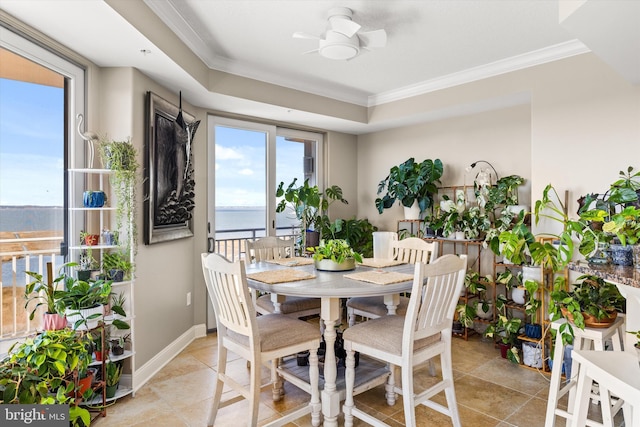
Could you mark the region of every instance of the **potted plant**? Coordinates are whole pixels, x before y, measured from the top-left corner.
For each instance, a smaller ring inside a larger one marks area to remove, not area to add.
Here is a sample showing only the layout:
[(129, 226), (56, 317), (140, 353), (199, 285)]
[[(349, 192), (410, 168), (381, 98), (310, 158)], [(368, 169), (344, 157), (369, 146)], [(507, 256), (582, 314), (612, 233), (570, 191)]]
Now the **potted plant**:
[(139, 164), (137, 158), (138, 154), (136, 149), (130, 140), (122, 141), (117, 141), (102, 139), (99, 149), (100, 157), (105, 168), (113, 171), (111, 178), (111, 183), (116, 199), (116, 212), (115, 219), (117, 230), (122, 230), (123, 219), (127, 218), (126, 223), (131, 225), (129, 229), (131, 233), (131, 241), (133, 242), (134, 252), (137, 247), (137, 232), (136, 221), (128, 219), (135, 218), (135, 211), (137, 204), (137, 189)]
[(486, 297), (487, 288), (486, 284), (492, 282), (492, 278), (490, 276), (484, 277), (474, 270), (473, 272), (468, 272), (465, 277), (465, 286), (469, 293), (479, 296), (476, 305), (475, 312), (478, 318), (487, 320), (493, 318), (493, 303)]
[(518, 337), (520, 333), (522, 319), (512, 317), (507, 314), (507, 298), (503, 295), (499, 295), (496, 300), (496, 309), (498, 312), (497, 319), (486, 328), (484, 335), (488, 337), (500, 339), (499, 345), (501, 350), (501, 356), (514, 363), (520, 363), (519, 348), (519, 342)]
[(553, 290), (550, 295), (549, 312), (552, 316), (552, 321), (563, 317), (567, 318), (568, 322), (560, 326), (559, 331), (565, 344), (573, 341), (573, 333), (572, 324), (582, 329), (586, 326), (595, 327), (605, 327), (615, 320), (617, 313), (624, 310), (625, 300), (620, 293), (617, 286), (598, 277), (590, 275), (581, 275), (568, 291), (563, 277), (556, 278)]
[(87, 349), (89, 339), (86, 334), (79, 334), (72, 330), (64, 329), (53, 331), (47, 331), (14, 344), (5, 358), (0, 361), (0, 387), (3, 391), (0, 395), (0, 404), (69, 404), (69, 417), (72, 426), (88, 426), (90, 422), (90, 415), (86, 408), (81, 408), (73, 397), (73, 392), (77, 388), (72, 376), (74, 372), (86, 371), (91, 360), (91, 356)]
[(86, 246), (95, 246), (99, 244), (99, 240), (100, 236), (97, 234), (91, 234), (81, 230), (80, 233), (80, 244)]
[(123, 336), (113, 337), (110, 340), (110, 345), (111, 351), (114, 356), (118, 356), (124, 354), (126, 344), (130, 341), (130, 333)]
[(525, 334), (531, 338), (538, 339), (542, 337), (542, 325), (536, 322), (539, 309), (541, 305), (541, 300), (536, 297), (539, 291), (540, 286), (539, 282), (532, 280), (525, 280), (524, 285), (527, 297), (525, 307), (525, 313), (529, 316), (530, 322), (525, 324)]
[(124, 280), (129, 280), (131, 276), (131, 272), (133, 268), (128, 252), (120, 252), (116, 251), (103, 254), (102, 264), (102, 268), (108, 280), (115, 282), (120, 282)]
[[(318, 186), (311, 186), (308, 179), (300, 186), (296, 186), (297, 178), (294, 178), (292, 182), (284, 189), (284, 182), (281, 181), (276, 191), (276, 197), (281, 198), (276, 208), (277, 213), (283, 212), (288, 208), (292, 210), (297, 218), (301, 223), (301, 251), (304, 252), (308, 246), (316, 246), (319, 241), (319, 235), (324, 225), (329, 223), (328, 217), (326, 217), (326, 212), (331, 204), (336, 201), (348, 204), (347, 200), (343, 198), (343, 193), (341, 188), (336, 185), (332, 186), (321, 192)], [(316, 242), (307, 241), (308, 237), (307, 231), (315, 233), (316, 238)]]
[(118, 387), (120, 380), (122, 372), (122, 368), (121, 364), (109, 361), (105, 364), (106, 382), (106, 398), (108, 399), (114, 397)]
[(442, 230), (443, 236), (464, 239), (463, 224), (463, 215), (466, 210), (466, 201), (464, 191), (460, 190), (456, 190), (454, 197), (455, 200), (450, 199), (447, 195), (443, 195), (443, 200), (440, 201), (439, 208), (441, 214), (439, 218), (434, 221), (434, 226)]
[(477, 313), (475, 307), (470, 305), (464, 304), (460, 304), (456, 306), (455, 315), (456, 313), (456, 321), (460, 323), (454, 327), (454, 332), (460, 334), (464, 334), (464, 328), (473, 328), (475, 318)]
[(70, 277), (66, 277), (65, 284), (65, 290), (61, 295), (61, 299), (66, 309), (66, 315), (68, 320), (74, 329), (81, 329), (92, 328), (97, 325), (97, 319), (104, 315), (104, 307), (109, 301), (111, 293), (111, 282), (107, 281), (99, 280), (91, 282), (80, 281)]
[(341, 239), (325, 240), (320, 240), (320, 245), (309, 249), (313, 253), (313, 257), (316, 269), (330, 271), (336, 271), (351, 270), (355, 268), (355, 262), (362, 262), (362, 255), (354, 251), (346, 240)]
[(376, 198), (375, 203), (380, 214), (386, 209), (391, 208), (397, 199), (406, 208), (411, 208), (415, 203), (418, 207), (418, 216), (405, 219), (418, 219), (420, 214), (435, 204), (433, 198), (437, 191), (437, 186), (443, 174), (443, 165), (440, 159), (427, 159), (420, 163), (416, 163), (413, 157), (400, 164), (391, 168), (388, 175), (379, 183), (377, 194), (385, 193), (382, 197)]
[(35, 280), (26, 285), (25, 290), (25, 310), (32, 301), (39, 301), (32, 309), (28, 319), (33, 320), (39, 307), (46, 305), (46, 311), (43, 315), (42, 325), (45, 330), (57, 330), (65, 328), (67, 324), (67, 320), (65, 316), (65, 305), (61, 298), (64, 293), (63, 289), (58, 289), (59, 284), (64, 282), (66, 276), (63, 272), (65, 268), (71, 267), (76, 264), (71, 263), (67, 263), (60, 268), (58, 277), (52, 280), (45, 282), (43, 276), (37, 273), (28, 271), (25, 273)]
[(100, 190), (88, 190), (83, 192), (83, 206), (89, 208), (98, 208), (103, 207), (107, 200), (106, 194)]
[(609, 233), (614, 234), (620, 241), (623, 246), (630, 245), (632, 249), (633, 259), (633, 264), (636, 269), (640, 269), (640, 245), (638, 244), (640, 240), (640, 209), (633, 206), (628, 206), (618, 213), (612, 215), (609, 221), (603, 224), (603, 231)]
[(88, 281), (91, 277), (91, 272), (97, 270), (99, 265), (97, 261), (93, 256), (92, 251), (92, 247), (90, 246), (80, 252), (79, 262), (77, 268), (77, 276), (78, 280)]

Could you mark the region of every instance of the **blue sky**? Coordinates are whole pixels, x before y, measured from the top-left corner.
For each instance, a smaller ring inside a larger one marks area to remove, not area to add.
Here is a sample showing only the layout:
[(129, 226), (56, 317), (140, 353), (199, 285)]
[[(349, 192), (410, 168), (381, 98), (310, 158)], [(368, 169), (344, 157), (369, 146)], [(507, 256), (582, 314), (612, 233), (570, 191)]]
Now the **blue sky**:
[[(218, 126), (216, 130), (216, 207), (245, 206), (265, 206), (265, 136), (261, 132), (236, 129)], [(285, 187), (291, 182), (294, 176), (302, 176), (302, 166), (304, 151), (304, 144), (285, 141), (283, 137), (278, 137), (276, 144), (276, 185), (281, 181), (285, 181)]]
[(63, 143), (64, 121), (63, 110), (64, 96), (63, 89), (59, 88), (5, 79), (0, 79), (0, 205), (20, 205), (63, 206)]
[[(0, 79), (0, 205), (20, 205), (63, 206), (63, 173), (64, 91), (59, 88), (5, 79)], [(264, 134), (255, 131), (218, 127), (216, 143), (216, 205), (220, 207), (237, 206), (265, 206), (265, 149)], [(277, 172), (277, 182), (284, 181), (287, 186), (295, 176), (302, 176), (303, 144), (286, 141), (280, 136), (276, 142)]]

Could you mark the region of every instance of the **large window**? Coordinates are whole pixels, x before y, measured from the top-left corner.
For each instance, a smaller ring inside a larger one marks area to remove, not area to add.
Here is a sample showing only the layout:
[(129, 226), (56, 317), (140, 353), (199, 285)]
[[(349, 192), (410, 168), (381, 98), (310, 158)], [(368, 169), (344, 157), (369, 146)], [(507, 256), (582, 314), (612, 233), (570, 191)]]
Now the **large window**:
[[(294, 178), (298, 178), (297, 185), (302, 185), (306, 178), (313, 185), (320, 182), (322, 135), (243, 121), (212, 117), (210, 121), (209, 152), (209, 217), (211, 235), (217, 243), (271, 235), (291, 235), (297, 232), (298, 222), (293, 212), (275, 213), (276, 202), (275, 191), (280, 182), (284, 182), (285, 189)], [(234, 257), (238, 255), (236, 247), (233, 254), (226, 253)]]
[(84, 73), (82, 69), (17, 34), (0, 27), (0, 262), (2, 315), (0, 319), (0, 339), (18, 337), (28, 333), (39, 326), (28, 321), (23, 300), (24, 286), (28, 280), (24, 271), (35, 271), (46, 275), (45, 263), (52, 262), (57, 269), (64, 261), (66, 204), (65, 171), (71, 156), (83, 156), (82, 145), (75, 154), (70, 149), (75, 127), (73, 118), (84, 108)]

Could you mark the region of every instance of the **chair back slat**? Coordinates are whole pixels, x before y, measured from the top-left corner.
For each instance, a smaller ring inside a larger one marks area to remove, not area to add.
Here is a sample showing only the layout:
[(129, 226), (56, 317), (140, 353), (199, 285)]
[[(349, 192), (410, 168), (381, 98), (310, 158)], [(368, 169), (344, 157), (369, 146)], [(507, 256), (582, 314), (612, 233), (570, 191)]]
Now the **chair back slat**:
[(231, 262), (219, 254), (202, 254), (202, 265), (206, 286), (214, 308), (217, 324), (231, 331), (251, 338), (256, 328), (255, 318), (256, 314), (250, 295), (246, 279), (244, 263), (241, 259)]
[(467, 260), (465, 255), (458, 256), (450, 254), (439, 258), (429, 265), (417, 263), (415, 268), (414, 279), (409, 305), (407, 310), (404, 334), (405, 340), (413, 341), (439, 333), (446, 329), (451, 327), (456, 305), (464, 282)]
[(427, 242), (422, 239), (414, 237), (405, 239), (392, 242), (393, 256), (395, 260), (401, 261), (408, 263), (414, 264), (418, 262), (425, 264), (430, 263), (436, 259), (438, 252), (438, 242)]
[(272, 236), (268, 236), (254, 241), (250, 240), (246, 240), (246, 250), (248, 262), (258, 262), (292, 257), (294, 253), (294, 240), (292, 239), (285, 240)]

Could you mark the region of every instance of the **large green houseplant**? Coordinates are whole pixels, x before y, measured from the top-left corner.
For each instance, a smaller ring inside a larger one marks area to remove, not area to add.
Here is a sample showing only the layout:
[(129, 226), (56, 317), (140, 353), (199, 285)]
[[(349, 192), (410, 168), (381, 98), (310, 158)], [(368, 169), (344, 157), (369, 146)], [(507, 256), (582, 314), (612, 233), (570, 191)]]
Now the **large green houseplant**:
[(307, 230), (311, 231), (320, 232), (330, 221), (328, 217), (327, 212), (331, 204), (338, 201), (348, 205), (348, 201), (343, 196), (343, 191), (339, 186), (335, 185), (328, 187), (325, 191), (321, 191), (317, 185), (311, 186), (308, 179), (301, 185), (297, 186), (297, 178), (295, 178), (285, 189), (284, 182), (280, 182), (276, 191), (276, 197), (281, 198), (276, 207), (276, 212), (283, 212), (288, 208), (292, 210), (299, 221), (300, 219), (301, 237), (301, 251), (305, 251), (307, 246)]
[(376, 198), (375, 203), (379, 213), (382, 213), (386, 209), (391, 208), (397, 199), (405, 208), (411, 208), (415, 201), (419, 207), (421, 213), (434, 205), (434, 196), (437, 192), (437, 186), (443, 174), (443, 165), (440, 159), (431, 160), (427, 159), (420, 163), (415, 162), (413, 157), (400, 164), (391, 168), (388, 175), (379, 183), (377, 192), (379, 195), (384, 193), (382, 197)]

